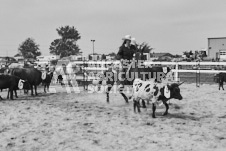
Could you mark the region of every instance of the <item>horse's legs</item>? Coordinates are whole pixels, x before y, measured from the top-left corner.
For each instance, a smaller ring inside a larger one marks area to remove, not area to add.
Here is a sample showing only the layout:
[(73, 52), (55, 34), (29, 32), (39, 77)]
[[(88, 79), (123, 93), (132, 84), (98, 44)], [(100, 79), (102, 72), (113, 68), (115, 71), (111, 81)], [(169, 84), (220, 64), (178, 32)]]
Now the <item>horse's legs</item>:
[(135, 99), (133, 99), (134, 112), (136, 113), (136, 108), (137, 104)]
[(98, 91), (102, 90), (101, 89), (102, 82), (101, 79), (98, 83)]
[(113, 86), (114, 85), (108, 85), (106, 93), (107, 97), (107, 103), (109, 103), (109, 93), (111, 89)]
[(129, 103), (128, 100), (127, 96), (126, 96), (121, 90), (120, 93), (123, 97), (124, 98), (126, 103)]
[(123, 93), (124, 86), (120, 86), (122, 87), (119, 87), (119, 91), (120, 93), (123, 97), (125, 99), (126, 103), (129, 103), (128, 100), (127, 96)]

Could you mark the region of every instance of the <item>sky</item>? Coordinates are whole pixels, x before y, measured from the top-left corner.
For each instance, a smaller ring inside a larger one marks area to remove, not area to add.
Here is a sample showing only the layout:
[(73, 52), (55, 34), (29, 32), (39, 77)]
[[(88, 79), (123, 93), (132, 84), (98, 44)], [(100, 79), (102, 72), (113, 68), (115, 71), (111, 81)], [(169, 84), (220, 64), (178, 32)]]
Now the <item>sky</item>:
[(29, 37), (33, 38), (38, 45), (43, 55), (49, 55), (49, 46), (53, 40), (59, 38), (56, 29), (65, 25), (74, 26), (80, 34), (81, 39), (76, 42), (85, 56), (92, 52), (93, 47), (91, 39), (95, 39), (94, 48), (95, 53), (107, 54), (113, 52), (117, 53), (122, 42), (122, 38), (128, 34), (136, 38), (137, 43), (145, 42), (154, 49), (154, 52), (168, 52), (174, 54), (181, 54), (185, 51), (192, 50), (199, 50), (208, 47), (207, 38), (218, 37), (226, 37), (226, 0), (0, 0), (0, 56), (14, 56), (18, 51), (18, 47), (23, 41)]

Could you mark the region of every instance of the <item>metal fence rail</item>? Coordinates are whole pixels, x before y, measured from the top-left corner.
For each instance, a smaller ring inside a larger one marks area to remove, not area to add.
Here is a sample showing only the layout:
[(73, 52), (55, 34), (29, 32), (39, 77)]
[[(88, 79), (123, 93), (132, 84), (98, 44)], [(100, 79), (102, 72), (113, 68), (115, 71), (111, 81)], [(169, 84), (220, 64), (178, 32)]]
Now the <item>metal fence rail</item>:
[[(174, 81), (179, 81), (179, 73), (195, 73), (195, 78), (194, 82), (196, 82), (196, 86), (199, 87), (200, 85), (200, 75), (201, 73), (205, 73), (216, 74), (221, 72), (226, 73), (226, 70), (219, 70), (220, 67), (226, 67), (226, 62), (158, 62), (146, 61), (143, 63), (147, 66), (157, 65), (164, 66), (171, 66), (172, 70), (173, 73), (174, 71)], [(110, 65), (114, 64), (118, 64), (121, 62), (117, 60), (115, 61), (76, 61), (72, 62), (73, 64), (82, 66), (83, 74), (84, 74), (85, 71), (88, 71), (97, 73), (103, 71), (108, 70), (109, 66)], [(96, 76), (92, 76), (86, 77), (83, 75), (82, 75), (75, 78), (84, 82), (84, 87), (93, 80), (97, 79), (97, 77)], [(180, 69), (181, 66), (190, 67), (189, 69)], [(215, 68), (210, 68), (213, 67)]]

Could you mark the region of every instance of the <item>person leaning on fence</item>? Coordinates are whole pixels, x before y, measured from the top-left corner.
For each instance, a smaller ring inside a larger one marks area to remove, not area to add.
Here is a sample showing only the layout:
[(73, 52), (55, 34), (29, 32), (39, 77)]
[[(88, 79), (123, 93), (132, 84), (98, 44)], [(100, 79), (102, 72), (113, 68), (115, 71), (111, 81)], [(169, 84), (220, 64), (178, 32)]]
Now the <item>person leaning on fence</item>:
[(119, 78), (121, 78), (121, 80), (125, 79), (126, 75), (125, 75), (128, 69), (129, 64), (132, 62), (134, 54), (135, 54), (136, 48), (137, 47), (131, 46), (131, 37), (130, 35), (126, 35), (123, 39), (123, 42), (119, 49), (118, 53), (117, 54), (117, 59), (120, 60), (122, 67), (121, 72), (123, 72)]

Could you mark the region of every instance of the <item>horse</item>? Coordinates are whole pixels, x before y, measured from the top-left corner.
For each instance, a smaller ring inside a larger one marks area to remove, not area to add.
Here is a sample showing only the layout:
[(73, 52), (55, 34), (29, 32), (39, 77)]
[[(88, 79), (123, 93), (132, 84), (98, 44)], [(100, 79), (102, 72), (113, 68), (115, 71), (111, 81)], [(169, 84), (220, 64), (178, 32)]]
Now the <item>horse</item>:
[[(168, 73), (169, 73), (171, 69), (168, 67), (166, 67), (166, 71), (163, 73), (164, 70), (163, 67), (155, 67), (145, 66), (143, 62), (144, 62), (143, 48), (135, 53), (133, 60), (129, 65), (129, 67), (125, 74), (126, 76), (125, 80), (119, 80), (118, 76), (121, 73), (120, 68), (121, 65), (118, 66), (120, 67), (114, 67), (116, 66), (115, 64), (110, 68), (106, 71), (104, 73), (104, 78), (106, 81), (107, 88), (106, 91), (106, 100), (108, 104), (109, 102), (109, 93), (115, 83), (121, 85), (118, 89), (120, 94), (122, 95), (126, 103), (130, 103), (128, 101), (129, 99), (123, 92), (125, 85), (130, 86), (134, 85), (133, 84), (134, 79), (138, 78), (143, 80), (147, 80), (151, 78), (155, 78), (158, 82), (162, 82), (160, 81), (165, 78)], [(159, 75), (155, 75), (159, 73), (160, 75), (160, 73), (164, 75), (161, 76)], [(143, 74), (146, 73), (145, 75)]]

